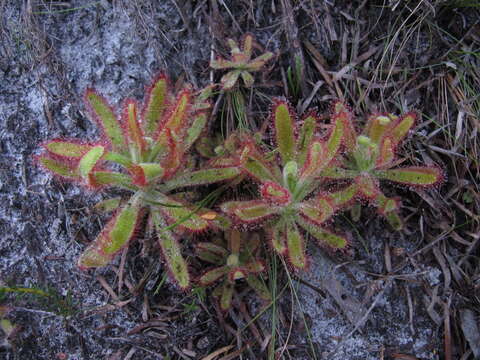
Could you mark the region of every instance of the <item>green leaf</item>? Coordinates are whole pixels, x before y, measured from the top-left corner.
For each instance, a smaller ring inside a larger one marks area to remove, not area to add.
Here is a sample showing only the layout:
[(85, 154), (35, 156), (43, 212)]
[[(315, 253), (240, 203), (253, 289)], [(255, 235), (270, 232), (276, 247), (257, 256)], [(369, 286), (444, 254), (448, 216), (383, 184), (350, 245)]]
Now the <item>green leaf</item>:
[(268, 289), (262, 281), (256, 276), (252, 274), (251, 274), (246, 277), (246, 280), (248, 284), (257, 294), (260, 298), (266, 301), (270, 301), (272, 300), (269, 289)]
[(232, 179), (241, 174), (240, 168), (236, 167), (227, 167), (223, 168), (204, 169), (192, 172), (183, 173), (165, 182), (164, 185), (167, 190), (170, 190), (183, 187), (204, 185), (223, 181)]
[(162, 135), (165, 137), (165, 142), (166, 146), (163, 148), (164, 152), (160, 160), (160, 164), (165, 170), (163, 177), (164, 180), (171, 178), (177, 171), (180, 167), (184, 153), (183, 154), (182, 144), (179, 138), (167, 128), (166, 128)]
[(345, 238), (330, 232), (316, 225), (314, 225), (302, 219), (298, 219), (299, 225), (304, 229), (312, 236), (319, 241), (321, 245), (325, 245), (333, 249), (344, 249), (348, 246), (348, 242)]
[(259, 273), (265, 271), (265, 265), (260, 261), (256, 260), (252, 260), (244, 265), (244, 269), (249, 273)]
[(225, 91), (231, 90), (235, 85), (236, 84), (239, 77), (242, 72), (242, 70), (232, 70), (224, 75), (221, 79), (222, 89)]
[(270, 59), (272, 59), (274, 55), (272, 52), (267, 52), (255, 58), (248, 63), (248, 71), (260, 71)]
[(273, 117), (275, 132), (276, 143), (278, 147), (282, 160), (282, 164), (285, 164), (290, 161), (294, 160), (296, 151), (295, 136), (294, 120), (286, 102), (278, 100), (273, 109)]
[(227, 69), (236, 67), (236, 63), (235, 62), (220, 58), (216, 58), (218, 59), (215, 59), (210, 62), (210, 66), (212, 69), (219, 70)]
[(390, 134), (394, 148), (398, 144), (403, 140), (410, 130), (415, 124), (416, 119), (417, 115), (413, 112), (408, 113), (404, 114), (390, 132)]
[(124, 167), (128, 169), (130, 167), (133, 165), (132, 161), (127, 157), (117, 153), (111, 152), (106, 152), (104, 155), (104, 160), (109, 161), (111, 161)]
[(77, 169), (74, 165), (67, 163), (62, 162), (54, 159), (52, 159), (46, 156), (38, 156), (38, 160), (43, 167), (55, 174), (66, 178), (76, 180), (80, 180)]
[(140, 210), (140, 206), (127, 206), (123, 209), (122, 209), (116, 218), (114, 223), (109, 232), (109, 242), (103, 246), (103, 251), (107, 254), (114, 254), (127, 244), (129, 240), (133, 237), (135, 229), (138, 219)]
[(168, 129), (172, 132), (172, 136), (181, 134), (187, 128), (185, 128), (188, 110), (190, 104), (191, 98), (191, 92), (188, 90), (183, 90), (177, 98), (175, 103), (167, 120), (164, 126), (164, 129)]
[(261, 182), (272, 181), (276, 180), (272, 170), (262, 158), (256, 153), (256, 149), (250, 144), (245, 147), (241, 155), (241, 163), (242, 167), (248, 174), (256, 179)]
[(320, 141), (313, 141), (309, 146), (306, 160), (302, 169), (300, 177), (301, 181), (304, 181), (308, 179), (312, 180), (320, 175), (321, 171), (327, 166), (330, 159), (326, 151), (324, 143)]
[(107, 265), (121, 249), (128, 245), (129, 241), (133, 238), (140, 211), (139, 205), (127, 205), (117, 213), (107, 224), (98, 236), (86, 249), (79, 259), (78, 264), (81, 268), (99, 267)]
[(280, 220), (274, 224), (271, 230), (271, 236), (272, 246), (277, 253), (284, 255), (287, 251), (286, 238), (287, 231), (286, 230), (286, 225), (284, 221)]
[(277, 213), (278, 209), (262, 201), (258, 200), (254, 200), (252, 201), (233, 201), (225, 203), (221, 205), (221, 210), (228, 214), (236, 216), (240, 221), (247, 223), (260, 221), (261, 220)]
[(147, 180), (149, 181), (162, 177), (164, 173), (164, 169), (157, 163), (141, 163), (137, 165), (142, 169), (142, 170)]
[(162, 161), (165, 160), (166, 155), (171, 149), (172, 137), (168, 131), (162, 131), (159, 135), (155, 142), (150, 146), (150, 151), (148, 152), (147, 161), (152, 162)]
[(384, 215), (388, 213), (397, 211), (399, 208), (399, 201), (395, 199), (386, 197), (383, 193), (379, 193), (374, 199), (377, 207), (380, 214)]
[(99, 185), (113, 185), (130, 189), (136, 189), (136, 187), (132, 185), (132, 181), (131, 177), (125, 174), (115, 172), (107, 171), (95, 171), (91, 173), (93, 178), (94, 178), (94, 182)]
[(228, 251), (224, 248), (220, 246), (213, 243), (202, 242), (196, 245), (196, 253), (198, 257), (204, 261), (219, 265), (221, 264), (225, 264), (226, 259), (228, 256)]
[(201, 286), (207, 286), (213, 283), (218, 280), (229, 272), (229, 268), (227, 266), (223, 266), (221, 267), (215, 268), (206, 272), (200, 277), (198, 281)]
[(190, 285), (190, 276), (187, 264), (181, 253), (181, 248), (179, 243), (170, 230), (165, 230), (166, 223), (160, 213), (153, 211), (152, 216), (157, 232), (160, 247), (165, 259), (171, 275), (174, 279), (181, 289), (187, 289)]
[(391, 126), (392, 121), (390, 117), (385, 115), (377, 115), (369, 118), (367, 128), (367, 135), (374, 143), (379, 144), (383, 138), (386, 132)]
[(233, 283), (237, 280), (239, 280), (245, 278), (246, 274), (246, 270), (242, 267), (229, 265), (230, 269), (229, 273), (228, 274), (228, 279)]
[(307, 158), (307, 154), (311, 145), (310, 145), (314, 137), (317, 125), (317, 118), (313, 115), (309, 115), (303, 120), (303, 124), (300, 130), (298, 141), (298, 162), (300, 166), (303, 166)]
[(396, 212), (392, 211), (385, 214), (384, 215), (389, 224), (391, 225), (394, 230), (399, 231), (403, 228), (403, 223), (400, 217)]
[(196, 94), (194, 106), (193, 110), (195, 111), (206, 110), (210, 108), (211, 104), (208, 100), (212, 97), (214, 93), (214, 89), (215, 89), (217, 85), (215, 84), (210, 84), (205, 87), (197, 92)]
[(104, 153), (104, 146), (99, 145), (90, 149), (81, 159), (78, 166), (79, 172), (84, 179), (88, 177), (93, 169)]
[(207, 123), (208, 118), (207, 113), (203, 112), (194, 116), (194, 119), (191, 125), (187, 130), (187, 135), (186, 135), (184, 151), (188, 150), (198, 138), (204, 129)]
[(337, 209), (343, 206), (351, 201), (355, 196), (359, 190), (359, 186), (357, 184), (353, 184), (339, 191), (331, 193), (327, 195), (329, 199), (331, 199), (333, 205), (335, 209)]
[(356, 145), (356, 141), (357, 135), (354, 127), (352, 121), (352, 115), (350, 111), (346, 105), (340, 101), (334, 102), (333, 109), (332, 121), (335, 125), (341, 123), (341, 135), (343, 142), (346, 147), (348, 151), (354, 151)]
[(298, 229), (295, 223), (291, 223), (287, 225), (287, 238), (288, 256), (289, 260), (294, 267), (298, 269), (305, 269), (307, 266), (307, 259), (305, 253), (305, 242)]
[[(216, 213), (215, 214), (215, 218), (213, 219), (206, 219), (209, 220), (210, 224), (213, 228), (225, 231), (231, 228), (231, 221), (226, 216)], [(210, 211), (206, 214), (202, 214), (201, 217), (204, 218), (207, 216), (205, 215), (213, 213)], [(202, 210), (204, 209), (200, 209), (199, 214)]]
[(157, 211), (161, 213), (169, 219), (174, 221), (177, 225), (188, 229), (192, 231), (201, 231), (207, 228), (209, 224), (207, 220), (204, 219), (180, 202), (172, 199), (162, 194), (157, 192), (155, 200), (167, 206), (156, 206)]
[(326, 178), (333, 179), (354, 179), (357, 175), (358, 177), (359, 172), (356, 170), (345, 169), (340, 167), (336, 167), (330, 166), (325, 169), (321, 172), (321, 176)]
[(137, 105), (136, 101), (132, 100), (128, 100), (125, 104), (125, 113), (128, 136), (130, 141), (130, 145), (135, 149), (135, 154), (136, 156), (140, 155), (141, 160), (146, 150), (147, 145), (145, 140), (144, 135), (141, 129), (138, 121), (137, 110)]
[(114, 112), (105, 100), (91, 89), (88, 89), (86, 93), (85, 99), (94, 117), (100, 125), (111, 144), (114, 150), (122, 151), (125, 147), (126, 143), (121, 126)]
[(49, 142), (44, 145), (47, 150), (53, 154), (68, 157), (73, 157), (77, 158), (81, 157), (92, 148), (92, 145), (89, 145), (72, 142), (58, 140), (54, 140)]
[(149, 89), (145, 103), (145, 109), (143, 115), (145, 135), (152, 137), (156, 132), (160, 124), (163, 114), (168, 102), (167, 100), (168, 88), (168, 82), (164, 74), (160, 74)]
[(291, 199), (291, 195), (289, 191), (280, 185), (274, 182), (268, 182), (262, 183), (260, 190), (262, 198), (280, 205), (287, 204)]
[(355, 182), (357, 186), (359, 192), (368, 198), (374, 198), (379, 195), (380, 190), (378, 180), (374, 178), (370, 175), (368, 174), (364, 174), (366, 175), (360, 175), (356, 177)]
[(223, 311), (224, 311), (228, 310), (231, 306), (231, 302), (234, 289), (234, 284), (231, 283), (227, 280), (225, 280), (223, 284), (221, 297), (220, 300), (220, 306)]
[(303, 202), (298, 205), (298, 208), (301, 214), (307, 218), (310, 221), (317, 224), (321, 224), (330, 219), (334, 213), (334, 209), (330, 203), (327, 200), (320, 198), (305, 202)]
[(431, 186), (436, 184), (442, 179), (442, 175), (440, 169), (433, 167), (406, 167), (404, 168), (374, 171), (374, 175), (381, 179), (384, 179), (396, 182), (410, 185), (415, 186)]
[(249, 88), (253, 85), (254, 81), (254, 77), (248, 72), (246, 71), (242, 71), (241, 74), (241, 76), (245, 85), (245, 87)]
[(390, 137), (385, 137), (380, 145), (380, 150), (378, 156), (376, 160), (376, 167), (382, 167), (388, 165), (393, 161), (394, 157), (394, 152), (393, 145)]
[(325, 157), (324, 161), (328, 163), (335, 157), (339, 149), (345, 134), (344, 120), (343, 115), (338, 115), (333, 118), (333, 128), (331, 132), (327, 141)]
[[(240, 252), (241, 242), (241, 232), (236, 229), (231, 229), (228, 233), (227, 238), (228, 236), (229, 247), (231, 254), (238, 256)], [(227, 262), (228, 264), (228, 259)]]
[(250, 59), (252, 54), (252, 51), (253, 37), (251, 34), (247, 34), (244, 36), (243, 43), (243, 53), (246, 59)]
[(290, 161), (285, 164), (285, 165), (283, 169), (283, 182), (288, 188), (292, 193), (295, 192), (296, 186), (297, 188), (298, 178), (298, 164), (294, 161)]

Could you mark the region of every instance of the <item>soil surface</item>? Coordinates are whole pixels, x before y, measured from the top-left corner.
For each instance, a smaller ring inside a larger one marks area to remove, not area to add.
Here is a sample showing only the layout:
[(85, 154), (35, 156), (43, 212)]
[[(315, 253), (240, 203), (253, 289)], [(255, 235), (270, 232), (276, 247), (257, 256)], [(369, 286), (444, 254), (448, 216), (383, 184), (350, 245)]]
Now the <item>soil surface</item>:
[[(476, 21), (466, 9), (448, 9), (452, 18), (435, 4), (436, 13), (422, 2), (386, 6), (385, 2), (284, 1), (169, 1), (5, 1), (0, 1), (0, 267), (0, 285), (12, 289), (1, 294), (0, 302), (10, 310), (6, 316), (16, 329), (0, 350), (0, 359), (86, 359), (201, 359), (226, 345), (242, 354), (229, 358), (267, 359), (268, 341), (261, 345), (251, 329), (231, 335), (249, 324), (239, 305), (226, 314), (221, 314), (207, 291), (180, 292), (165, 276), (156, 243), (145, 233), (129, 250), (122, 277), (131, 285), (118, 290), (120, 258), (106, 268), (82, 272), (75, 261), (108, 219), (92, 210), (93, 205), (110, 194), (94, 192), (52, 177), (34, 164), (41, 143), (52, 138), (96, 139), (98, 129), (87, 119), (82, 97), (86, 88), (94, 87), (115, 105), (127, 97), (142, 98), (146, 84), (160, 71), (199, 87), (221, 78), (208, 67), (212, 52), (225, 54), (225, 39), (252, 32), (259, 46), (277, 54), (270, 70), (257, 76), (257, 87), (267, 100), (250, 101), (249, 121), (261, 128), (271, 96), (285, 95), (286, 70), (297, 54), (305, 63), (299, 101), (289, 97), (297, 109), (317, 106), (322, 113), (336, 96), (335, 86), (349, 97), (369, 82), (373, 84), (362, 101), (355, 97), (350, 105), (361, 117), (373, 111), (399, 112), (415, 108), (424, 114), (425, 123), (406, 146), (418, 164), (432, 159), (450, 170), (450, 164), (440, 154), (423, 156), (430, 145), (437, 145), (432, 120), (441, 120), (432, 106), (439, 86), (433, 79), (447, 75), (444, 55), (452, 45), (433, 30), (436, 25), (458, 36), (467, 32)], [(445, 304), (461, 304), (469, 309), (473, 306), (463, 284), (453, 290), (445, 282), (462, 284), (448, 268), (450, 259), (432, 247), (421, 250), (430, 243), (443, 244), (437, 223), (445, 222), (444, 208), (451, 206), (441, 198), (451, 187), (419, 192), (392, 188), (386, 190), (404, 196), (406, 230), (396, 234), (370, 209), (365, 209), (359, 222), (353, 222), (347, 213), (333, 224), (352, 238), (350, 255), (331, 254), (309, 243), (310, 271), (292, 274), (293, 290), (289, 288), (278, 301), (278, 347), (288, 344), (277, 356), (287, 359), (444, 359), (445, 320), (455, 321), (444, 314)], [(457, 359), (468, 346), (458, 326), (452, 327), (451, 351)], [(256, 321), (261, 340), (271, 334), (272, 314), (269, 309)], [(262, 306), (249, 291), (238, 294), (252, 318)], [(456, 261), (468, 249), (473, 256), (476, 250), (459, 243), (448, 254)], [(342, 79), (349, 85), (331, 85), (321, 74), (321, 67), (333, 78)], [(457, 118), (457, 109), (449, 99), (449, 117)], [(286, 274), (279, 275), (279, 288), (289, 281)], [(442, 73), (431, 71), (433, 64), (441, 64)], [(429, 15), (429, 25), (415, 26)], [(219, 116), (209, 126), (219, 130)], [(319, 56), (313, 55), (308, 46), (315, 48)], [(394, 40), (395, 24), (400, 31)]]

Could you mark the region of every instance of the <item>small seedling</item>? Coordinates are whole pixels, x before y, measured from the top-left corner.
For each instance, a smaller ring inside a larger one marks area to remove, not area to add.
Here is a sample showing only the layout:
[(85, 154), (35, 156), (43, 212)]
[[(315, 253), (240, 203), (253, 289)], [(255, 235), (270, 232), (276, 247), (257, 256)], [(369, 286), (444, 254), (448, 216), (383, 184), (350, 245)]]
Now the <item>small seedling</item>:
[(343, 156), (325, 170), (321, 175), (336, 180), (348, 180), (356, 184), (360, 195), (371, 204), (377, 207), (380, 214), (385, 217), (392, 227), (397, 230), (402, 229), (402, 222), (398, 213), (400, 199), (386, 197), (380, 189), (379, 182), (383, 180), (404, 184), (412, 188), (427, 188), (439, 184), (443, 178), (441, 169), (435, 166), (423, 167), (418, 166), (402, 167), (394, 167), (399, 161), (397, 153), (399, 146), (414, 126), (418, 115), (413, 112), (409, 112), (399, 117), (392, 114), (373, 115), (369, 118), (364, 130), (360, 135), (356, 134), (353, 124), (353, 116), (343, 103), (338, 102), (334, 104), (335, 112), (341, 111), (345, 116), (345, 122), (350, 130), (345, 142), (346, 151)]
[[(97, 237), (82, 254), (78, 262), (83, 269), (107, 265), (127, 245), (144, 223), (151, 224), (155, 227), (161, 249), (171, 274), (180, 287), (184, 289), (190, 286), (190, 276), (186, 262), (182, 256), (178, 236), (182, 231), (197, 232), (205, 230), (216, 217), (215, 213), (185, 202), (181, 193), (171, 194), (172, 190), (188, 186), (207, 184), (230, 179), (238, 175), (239, 171), (235, 168), (209, 169), (194, 171), (186, 167), (186, 154), (205, 127), (210, 106), (208, 99), (212, 87), (196, 93), (188, 85), (175, 96), (169, 91), (169, 81), (165, 75), (158, 75), (149, 88), (143, 105), (139, 106), (136, 100), (128, 99), (124, 102), (122, 115), (118, 116), (105, 99), (92, 89), (86, 90), (85, 101), (92, 118), (99, 126), (103, 135), (101, 140), (95, 143), (58, 139), (50, 141), (43, 145), (45, 152), (38, 157), (38, 162), (46, 169), (58, 176), (79, 183), (96, 190), (115, 188), (126, 190), (133, 194), (124, 202), (113, 200), (100, 205), (116, 212)], [(146, 213), (150, 219), (144, 221)]]
[(257, 274), (265, 271), (265, 267), (259, 256), (260, 237), (256, 233), (252, 234), (243, 234), (236, 230), (231, 230), (226, 232), (228, 246), (222, 240), (217, 243), (211, 242), (205, 242), (197, 244), (196, 248), (197, 256), (204, 261), (214, 265), (215, 267), (207, 271), (199, 277), (198, 281), (201, 286), (208, 286), (223, 279), (222, 283), (214, 289), (213, 295), (220, 298), (220, 306), (222, 310), (226, 310), (230, 308), (235, 285), (237, 280), (245, 279), (249, 286), (257, 293), (259, 297), (265, 300), (271, 300), (270, 293), (262, 281), (258, 278)]
[(252, 58), (253, 43), (254, 39), (251, 34), (246, 34), (243, 39), (243, 44), (242, 49), (239, 45), (238, 42), (232, 39), (228, 39), (228, 46), (230, 47), (231, 55), (231, 60), (220, 58), (210, 61), (210, 67), (216, 70), (230, 70), (221, 78), (221, 86), (224, 91), (231, 90), (237, 83), (239, 78), (242, 78), (243, 82), (246, 87), (251, 87), (254, 82), (254, 78), (251, 72), (257, 72), (263, 69), (265, 65), (274, 55), (272, 52), (267, 52), (253, 59)]

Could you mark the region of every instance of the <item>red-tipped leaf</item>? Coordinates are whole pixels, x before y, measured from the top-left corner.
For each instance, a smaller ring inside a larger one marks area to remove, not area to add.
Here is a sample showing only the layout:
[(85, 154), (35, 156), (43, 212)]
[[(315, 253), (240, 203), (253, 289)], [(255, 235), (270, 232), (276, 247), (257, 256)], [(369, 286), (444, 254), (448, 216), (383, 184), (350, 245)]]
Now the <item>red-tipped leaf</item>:
[(152, 137), (156, 133), (157, 133), (161, 124), (161, 120), (168, 103), (168, 80), (164, 74), (160, 74), (154, 81), (147, 91), (147, 96), (145, 102), (143, 114), (143, 127), (146, 135)]
[(275, 137), (277, 146), (282, 159), (282, 164), (284, 164), (295, 159), (296, 153), (295, 125), (294, 127), (295, 116), (290, 110), (288, 105), (285, 101), (277, 100), (273, 108), (273, 118), (275, 133)]
[(121, 125), (117, 118), (117, 117), (113, 110), (104, 98), (99, 95), (92, 89), (87, 89), (85, 96), (85, 100), (91, 114), (95, 121), (99, 124), (114, 151), (122, 151), (125, 149), (126, 143)]
[(129, 204), (117, 212), (94, 241), (90, 244), (81, 256), (77, 264), (82, 268), (99, 267), (107, 265), (115, 256), (118, 252), (128, 245), (129, 241), (134, 237), (135, 231), (140, 214), (140, 207), (135, 204)]
[(229, 215), (234, 216), (242, 222), (248, 223), (252, 223), (260, 221), (277, 213), (279, 209), (265, 202), (258, 200), (254, 200), (252, 201), (233, 201), (222, 204), (221, 207), (222, 211)]

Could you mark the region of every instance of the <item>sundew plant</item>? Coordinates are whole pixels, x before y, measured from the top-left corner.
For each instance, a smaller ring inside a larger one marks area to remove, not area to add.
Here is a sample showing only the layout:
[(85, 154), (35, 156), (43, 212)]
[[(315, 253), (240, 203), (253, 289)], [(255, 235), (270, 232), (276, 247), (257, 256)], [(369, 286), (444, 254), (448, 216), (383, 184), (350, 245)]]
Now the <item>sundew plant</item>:
[(408, 113), (399, 117), (392, 114), (371, 116), (365, 129), (361, 134), (357, 134), (352, 114), (344, 103), (338, 101), (333, 104), (329, 132), (319, 135), (319, 118), (313, 113), (308, 114), (302, 121), (298, 121), (297, 116), (284, 100), (276, 100), (273, 107), (270, 122), (273, 134), (274, 150), (260, 148), (253, 139), (247, 137), (231, 161), (236, 163), (240, 171), (259, 184), (259, 198), (246, 201), (230, 201), (221, 205), (221, 209), (235, 221), (245, 225), (262, 223), (270, 235), (271, 246), (279, 254), (286, 256), (295, 269), (305, 269), (309, 263), (306, 254), (306, 234), (316, 239), (319, 244), (333, 250), (345, 250), (349, 244), (346, 238), (329, 230), (328, 226), (336, 213), (358, 201), (365, 199), (377, 207), (379, 214), (384, 215), (396, 230), (402, 228), (398, 211), (400, 204), (398, 199), (387, 198), (380, 189), (378, 181), (383, 180), (400, 183), (413, 187), (428, 187), (438, 184), (442, 178), (442, 171), (437, 167), (394, 167), (398, 146), (414, 125), (416, 114)]
[[(295, 270), (308, 269), (307, 241), (310, 237), (325, 249), (345, 251), (349, 245), (349, 238), (331, 228), (336, 214), (359, 203), (368, 202), (398, 231), (403, 225), (399, 213), (401, 203), (398, 198), (389, 198), (381, 191), (380, 182), (400, 183), (414, 189), (434, 186), (442, 182), (442, 171), (435, 165), (398, 167), (400, 145), (414, 126), (418, 114), (410, 112), (403, 115), (383, 114), (370, 116), (364, 129), (360, 132), (352, 113), (342, 101), (334, 101), (327, 125), (312, 110), (300, 119), (285, 99), (275, 99), (268, 120), (272, 141), (271, 146), (245, 131), (233, 133), (221, 146), (218, 138), (210, 145), (205, 129), (210, 117), (212, 86), (196, 92), (188, 84), (175, 94), (171, 91), (168, 78), (160, 73), (149, 86), (142, 104), (133, 99), (124, 100), (119, 113), (95, 90), (88, 89), (85, 94), (85, 104), (93, 121), (99, 126), (102, 136), (97, 142), (59, 139), (50, 140), (42, 145), (43, 151), (37, 158), (38, 163), (46, 170), (61, 178), (95, 190), (118, 189), (129, 196), (107, 200), (101, 204), (113, 212), (112, 217), (79, 258), (78, 265), (84, 269), (106, 266), (147, 226), (153, 226), (162, 254), (173, 280), (183, 289), (188, 289), (193, 281), (187, 262), (182, 253), (182, 240), (191, 240), (191, 234), (204, 232), (210, 228), (226, 231), (225, 243), (203, 242), (196, 244), (196, 255), (208, 264), (197, 278), (199, 285), (204, 286), (219, 282), (214, 293), (219, 296), (222, 310), (230, 308), (233, 291), (237, 281), (247, 282), (264, 301), (272, 298), (257, 275), (265, 271), (265, 256), (263, 244), (268, 242), (275, 253), (286, 258)], [(246, 179), (257, 185), (257, 196), (242, 200), (233, 198), (220, 204), (207, 204), (219, 208), (224, 215), (208, 209), (206, 201), (194, 204), (188, 203), (185, 188), (196, 190), (200, 186), (222, 182), (233, 188)], [(251, 60), (251, 37), (245, 37), (243, 51), (232, 41), (232, 55), (236, 56), (236, 67), (227, 84), (241, 76), (249, 84), (247, 72), (257, 70), (251, 63), (263, 66), (271, 55)], [(210, 159), (200, 168), (193, 167), (192, 146), (201, 135), (203, 140), (195, 147)], [(239, 230), (249, 230), (253, 226), (264, 229), (267, 237), (253, 240), (241, 235)]]
[(179, 239), (184, 232), (201, 232), (213, 225), (216, 214), (202, 207), (192, 205), (183, 200), (182, 193), (173, 191), (182, 187), (206, 184), (231, 178), (239, 174), (235, 168), (193, 170), (185, 166), (187, 152), (202, 132), (208, 120), (210, 88), (195, 93), (188, 85), (176, 95), (171, 93), (167, 76), (159, 75), (148, 89), (144, 103), (140, 106), (135, 99), (128, 99), (124, 102), (120, 116), (95, 90), (86, 90), (85, 102), (92, 119), (98, 124), (102, 133), (102, 139), (94, 144), (73, 140), (56, 139), (43, 144), (44, 152), (38, 158), (38, 162), (47, 170), (58, 176), (81, 184), (91, 189), (102, 190), (113, 188), (125, 190), (131, 194), (129, 198), (113, 204), (114, 214), (95, 240), (90, 244), (77, 262), (81, 268), (106, 266), (118, 252), (127, 246), (132, 238), (140, 231), (143, 224), (150, 223), (154, 225), (160, 247), (172, 276), (179, 286), (184, 289), (190, 286), (190, 276), (187, 264), (181, 253)]

